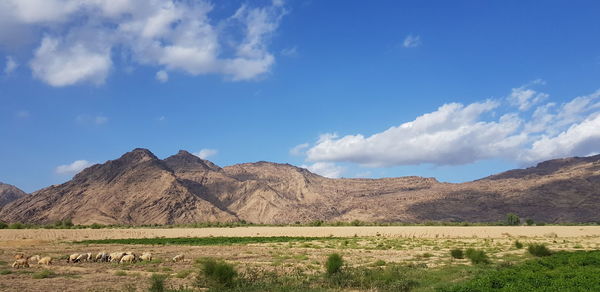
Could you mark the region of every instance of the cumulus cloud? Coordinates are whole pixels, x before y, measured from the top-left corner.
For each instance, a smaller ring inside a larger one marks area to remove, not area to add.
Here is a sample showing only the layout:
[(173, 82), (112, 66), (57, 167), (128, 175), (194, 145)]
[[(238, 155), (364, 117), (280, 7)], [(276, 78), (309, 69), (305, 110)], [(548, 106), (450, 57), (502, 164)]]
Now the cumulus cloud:
[(308, 165), (301, 165), (302, 168), (305, 168), (312, 172), (320, 175), (325, 177), (334, 178), (339, 178), (342, 174), (344, 172), (344, 168), (335, 164), (336, 163), (326, 162), (318, 162)]
[[(278, 27), (283, 16), (287, 13), (281, 0), (261, 7), (243, 5), (228, 17), (214, 18), (213, 5), (206, 1), (188, 1), (160, 0), (154, 1), (128, 0), (8, 0), (0, 4), (0, 10), (10, 11), (0, 23), (6, 27), (16, 27), (12, 30), (0, 30), (0, 46), (16, 42), (13, 31), (18, 27), (26, 30), (39, 37), (39, 45), (32, 51), (33, 56), (29, 64), (34, 76), (52, 86), (65, 86), (82, 83), (100, 84), (104, 83), (114, 64), (112, 55), (126, 55), (130, 57), (129, 63), (162, 67), (160, 75), (165, 76), (168, 71), (178, 70), (192, 75), (211, 74), (221, 74), (232, 80), (247, 80), (257, 78), (268, 72), (276, 60), (268, 48), (269, 40)], [(164, 80), (157, 74), (157, 79)]]
[[(537, 106), (533, 112), (522, 112), (523, 105), (533, 106), (550, 95), (543, 93), (535, 93), (514, 104), (514, 89), (505, 100), (488, 100), (465, 105), (458, 103), (451, 103), (443, 105), (433, 112), (421, 115), (414, 120), (369, 136), (358, 134), (339, 137), (335, 134), (323, 134), (306, 152), (306, 159), (315, 163), (326, 162), (353, 162), (364, 166), (377, 167), (426, 164), (441, 165), (456, 165), (472, 163), (483, 159), (502, 158), (511, 160), (524, 164), (528, 164), (554, 158), (569, 156), (583, 156), (596, 153), (600, 144), (600, 90), (589, 95), (577, 97), (563, 104), (548, 103)], [(544, 96), (534, 103), (536, 97)], [(522, 87), (518, 90), (529, 90)]]
[(406, 36), (402, 44), (403, 47), (406, 48), (415, 48), (421, 45), (421, 39), (419, 35), (413, 35), (411, 34)]
[(530, 88), (531, 86), (539, 84), (545, 84), (544, 80), (538, 79), (526, 85), (517, 88), (513, 88), (511, 93), (508, 97), (508, 101), (513, 105), (518, 107), (519, 110), (524, 111), (530, 109), (533, 105), (537, 104), (542, 101), (549, 97), (549, 95), (545, 93), (538, 92)]
[(157, 72), (155, 77), (159, 82), (163, 83), (167, 82), (169, 77), (167, 72), (163, 70), (161, 70)]
[(6, 59), (6, 64), (4, 69), (4, 73), (7, 75), (12, 73), (19, 65), (16, 61), (12, 56), (7, 56)]
[(198, 157), (203, 159), (207, 159), (212, 156), (216, 155), (218, 152), (218, 150), (205, 148), (206, 149), (201, 149), (199, 152), (193, 153), (192, 154)]
[(291, 149), (290, 149), (289, 153), (294, 156), (299, 156), (304, 155), (306, 149), (309, 148), (310, 144), (308, 143), (304, 143), (302, 144), (296, 145), (296, 146)]
[(60, 174), (69, 174), (73, 175), (78, 173), (84, 169), (94, 165), (94, 163), (92, 163), (86, 160), (77, 160), (73, 162), (74, 163), (64, 165), (60, 165), (55, 168), (55, 173)]

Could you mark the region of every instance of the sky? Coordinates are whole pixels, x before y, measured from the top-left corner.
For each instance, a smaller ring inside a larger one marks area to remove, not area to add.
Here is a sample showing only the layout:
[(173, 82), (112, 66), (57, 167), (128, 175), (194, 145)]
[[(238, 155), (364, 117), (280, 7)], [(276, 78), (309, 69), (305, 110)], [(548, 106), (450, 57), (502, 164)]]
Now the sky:
[(356, 1), (275, 0), (271, 1), (143, 0), (0, 0), (0, 181), (14, 185), (28, 192), (66, 181), (86, 167), (114, 159), (137, 147), (147, 148), (163, 159), (183, 149), (223, 166), (246, 162), (265, 161), (294, 164), (328, 177), (366, 177), (371, 178), (419, 175), (449, 182), (469, 181), (514, 168), (529, 167), (547, 159), (600, 154), (600, 3), (596, 1)]

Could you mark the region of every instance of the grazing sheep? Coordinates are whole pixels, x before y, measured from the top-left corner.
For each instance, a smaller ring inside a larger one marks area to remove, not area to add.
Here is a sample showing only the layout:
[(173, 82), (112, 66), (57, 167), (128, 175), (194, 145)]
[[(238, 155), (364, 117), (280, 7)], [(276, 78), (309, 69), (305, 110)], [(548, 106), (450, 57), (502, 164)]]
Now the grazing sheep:
[(29, 261), (35, 262), (34, 263), (39, 261), (42, 258), (38, 255), (36, 255), (29, 257), (28, 260)]
[(67, 259), (67, 263), (71, 263), (70, 262), (74, 263), (79, 261), (80, 254), (76, 253), (75, 254), (71, 254)]
[(184, 256), (183, 254), (179, 254), (177, 255), (174, 257), (173, 257), (172, 261), (175, 262), (183, 261), (184, 260)]
[(95, 261), (105, 262), (109, 261), (108, 260), (109, 255), (104, 251), (102, 251), (97, 254), (95, 258)]
[(81, 262), (86, 260), (87, 256), (87, 254), (79, 254), (77, 258), (76, 257), (76, 262)]
[(110, 262), (119, 262), (121, 259), (125, 254), (124, 252), (115, 252), (110, 254)]
[(135, 256), (130, 254), (126, 254), (128, 255), (125, 255), (121, 258), (120, 263), (126, 263), (124, 262), (133, 263), (135, 260)]
[(101, 257), (100, 261), (103, 262), (109, 262), (110, 260), (110, 255), (106, 253), (104, 253)]
[(152, 259), (152, 255), (153, 254), (145, 252), (147, 253), (143, 253), (139, 258), (140, 261), (151, 261)]
[(86, 259), (84, 260), (88, 261), (92, 261), (93, 257), (92, 258), (92, 253), (87, 253), (86, 255)]
[(52, 258), (50, 257), (44, 257), (38, 260), (40, 261), (36, 262), (41, 265), (42, 264), (47, 265), (51, 265), (52, 263)]
[(19, 268), (24, 267), (28, 268), (29, 266), (27, 259), (19, 258), (21, 259), (17, 259), (12, 265), (13, 268)]
[(25, 257), (23, 253), (18, 253), (14, 255), (15, 260), (22, 259)]

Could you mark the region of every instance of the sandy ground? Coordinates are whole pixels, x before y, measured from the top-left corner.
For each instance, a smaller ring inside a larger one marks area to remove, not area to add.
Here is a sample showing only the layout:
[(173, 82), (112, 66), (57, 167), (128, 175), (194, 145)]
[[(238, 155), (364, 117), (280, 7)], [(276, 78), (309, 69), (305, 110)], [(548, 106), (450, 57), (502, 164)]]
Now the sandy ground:
[[(146, 291), (150, 275), (157, 273), (169, 275), (166, 285), (174, 287), (193, 286), (198, 268), (194, 260), (203, 257), (214, 257), (233, 263), (238, 269), (257, 268), (284, 273), (293, 269), (299, 269), (307, 273), (323, 273), (323, 263), (328, 254), (335, 252), (342, 254), (348, 265), (371, 265), (376, 261), (422, 264), (432, 268), (442, 265), (469, 264), (467, 260), (452, 260), (449, 255), (449, 249), (474, 247), (486, 250), (494, 262), (519, 260), (528, 257), (524, 249), (514, 249), (514, 241), (518, 239), (526, 244), (532, 242), (542, 242), (554, 250), (598, 249), (600, 245), (600, 227), (590, 226), (579, 227), (557, 226), (524, 227), (261, 227), (182, 229), (158, 229), (36, 230), (0, 230), (0, 291)], [(327, 237), (331, 235), (344, 238), (323, 240), (222, 246), (177, 246), (75, 244), (71, 241), (86, 239), (206, 236), (288, 236)], [(100, 251), (132, 251), (136, 253), (151, 252), (158, 261), (151, 263), (122, 264), (93, 262), (67, 263), (63, 258), (72, 253), (96, 253)], [(31, 255), (51, 256), (55, 259), (54, 264), (48, 267), (32, 264), (30, 268), (15, 269), (10, 266), (16, 253)], [(53, 271), (51, 277), (36, 280), (36, 275), (46, 269)], [(175, 254), (185, 254), (185, 262), (174, 263), (170, 260)]]
[(400, 226), (380, 227), (375, 226), (371, 227), (247, 227), (225, 228), (184, 228), (162, 229), (26, 229), (17, 230), (11, 229), (0, 230), (0, 241), (23, 240), (65, 240), (70, 241), (74, 240), (97, 239), (135, 238), (178, 237), (237, 236), (241, 237), (264, 236), (290, 236), (323, 237), (332, 236), (336, 237), (369, 236), (429, 238), (501, 238), (506, 236), (529, 237), (545, 237), (550, 236), (563, 237), (600, 236), (600, 226), (517, 226), (513, 227), (503, 226), (481, 226), (458, 227), (436, 226)]

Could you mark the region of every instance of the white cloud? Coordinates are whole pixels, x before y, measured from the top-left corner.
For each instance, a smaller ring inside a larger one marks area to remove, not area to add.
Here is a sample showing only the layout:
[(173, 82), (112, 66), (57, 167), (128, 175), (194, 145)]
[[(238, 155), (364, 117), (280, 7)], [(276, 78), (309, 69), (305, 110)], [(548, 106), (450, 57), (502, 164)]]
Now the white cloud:
[(193, 75), (210, 74), (221, 74), (232, 80), (245, 80), (254, 79), (268, 73), (276, 58), (268, 50), (269, 40), (278, 27), (282, 17), (287, 13), (281, 1), (275, 1), (268, 5), (260, 7), (243, 5), (230, 16), (218, 19), (212, 14), (213, 4), (206, 1), (186, 1), (164, 0), (151, 1), (135, 0), (7, 0), (0, 4), (0, 10), (11, 11), (0, 21), (0, 25), (14, 29), (0, 30), (0, 45), (16, 44), (18, 38), (14, 36), (17, 27), (32, 31), (32, 35), (42, 35), (39, 45), (33, 52), (33, 58), (29, 63), (35, 77), (53, 86), (66, 86), (81, 83), (103, 84), (114, 65), (112, 55), (128, 55), (126, 65), (137, 64), (163, 67), (162, 72), (177, 70)]
[(289, 153), (294, 156), (299, 156), (304, 155), (306, 149), (309, 148), (310, 144), (308, 143), (304, 143), (302, 144), (296, 145), (296, 146), (291, 149), (290, 149)]
[(305, 168), (312, 172), (320, 175), (325, 177), (334, 178), (340, 178), (345, 169), (342, 167), (330, 162), (317, 162), (309, 165), (301, 165), (302, 168)]
[(77, 160), (73, 162), (74, 163), (64, 165), (60, 165), (55, 168), (55, 173), (60, 174), (73, 174), (73, 175), (78, 173), (84, 169), (94, 165), (94, 163), (92, 163), (86, 160)]
[(97, 116), (92, 115), (82, 114), (83, 115), (79, 115), (76, 117), (76, 121), (81, 124), (102, 125), (107, 123), (109, 119), (105, 116), (101, 115), (95, 115)]
[(210, 149), (204, 148), (206, 149), (201, 149), (200, 151), (196, 153), (191, 153), (194, 155), (200, 157), (198, 158), (206, 159), (217, 154), (218, 152), (218, 150), (214, 149)]
[(6, 64), (4, 69), (4, 73), (7, 75), (12, 73), (19, 65), (16, 61), (12, 56), (7, 56), (6, 59)]
[[(529, 164), (549, 159), (574, 155), (583, 156), (597, 152), (600, 144), (600, 90), (589, 95), (578, 97), (559, 105), (551, 102), (537, 106), (533, 112), (522, 112), (522, 103), (513, 104), (520, 110), (515, 113), (512, 108), (502, 108), (502, 102), (491, 100), (464, 105), (459, 103), (445, 104), (433, 112), (421, 115), (414, 120), (369, 136), (358, 134), (339, 137), (335, 134), (321, 135), (316, 143), (306, 151), (306, 160), (314, 162), (351, 162), (370, 167), (379, 167), (403, 165), (415, 165), (427, 163), (437, 165), (451, 165), (466, 164), (486, 159), (503, 158), (525, 164)], [(506, 98), (510, 103), (513, 98), (512, 94)], [(528, 99), (529, 106), (535, 105)]]
[(164, 83), (168, 81), (169, 76), (167, 72), (163, 70), (161, 70), (157, 72), (155, 78), (162, 83)]
[(285, 48), (280, 52), (281, 54), (282, 55), (288, 57), (294, 57), (298, 55), (297, 48), (296, 46), (293, 47)]
[(402, 44), (403, 47), (406, 48), (413, 48), (417, 47), (421, 45), (421, 39), (419, 35), (415, 35), (409, 34), (411, 35), (406, 36)]
[(528, 110), (534, 105), (539, 103), (549, 97), (549, 95), (545, 93), (541, 93), (529, 88), (533, 85), (540, 84), (546, 84), (543, 80), (539, 79), (530, 83), (517, 88), (513, 88), (511, 93), (508, 97), (508, 101), (514, 106), (518, 106), (519, 110), (524, 111)]

